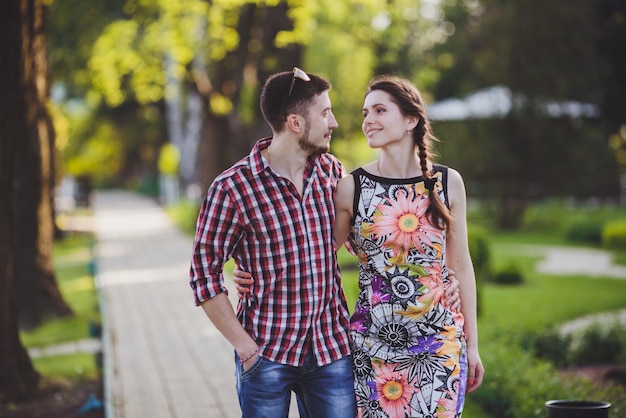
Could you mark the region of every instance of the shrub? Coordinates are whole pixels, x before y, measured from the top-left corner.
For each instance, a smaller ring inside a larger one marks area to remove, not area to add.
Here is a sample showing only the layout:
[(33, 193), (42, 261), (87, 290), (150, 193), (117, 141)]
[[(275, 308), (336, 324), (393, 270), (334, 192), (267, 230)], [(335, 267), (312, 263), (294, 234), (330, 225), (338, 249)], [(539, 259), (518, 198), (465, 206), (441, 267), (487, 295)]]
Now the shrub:
[(606, 220), (600, 217), (586, 217), (573, 220), (566, 223), (564, 230), (565, 238), (569, 241), (577, 243), (585, 243), (599, 245), (602, 241), (602, 233)]
[(527, 333), (522, 340), (522, 344), (523, 348), (533, 353), (538, 358), (550, 361), (555, 367), (565, 367), (571, 365), (571, 358), (570, 349), (573, 339), (572, 335), (563, 335), (556, 329), (552, 329), (539, 333), (531, 332)]
[(482, 339), (481, 354), (486, 372), (483, 384), (476, 393), (469, 396), (475, 396), (485, 411), (498, 418), (544, 417), (545, 413), (544, 405), (547, 400), (560, 398), (564, 396), (559, 393), (562, 387), (555, 370), (548, 362), (535, 359), (532, 355), (513, 342), (498, 337), (495, 341), (488, 337)]
[(615, 221), (609, 222), (605, 225), (602, 231), (602, 245), (609, 248), (619, 248), (626, 249), (626, 219), (621, 219)]
[(572, 349), (571, 358), (574, 365), (587, 365), (617, 363), (620, 359), (625, 348), (622, 339), (618, 337), (624, 334), (624, 327), (617, 323), (610, 327), (596, 323), (586, 329), (579, 341)]
[(481, 337), (481, 355), (486, 372), (482, 386), (475, 392), (469, 395), (475, 398), (487, 412), (498, 418), (525, 418), (546, 416), (545, 402), (554, 399), (579, 399), (611, 402), (612, 406), (610, 410), (610, 418), (622, 417), (626, 406), (626, 388), (617, 386), (601, 387), (581, 378), (560, 376), (556, 369), (548, 362), (533, 357), (532, 353), (523, 349), (519, 343), (502, 337), (506, 333), (502, 331)]
[(489, 244), (488, 233), (484, 228), (473, 226), (468, 226), (468, 237), (469, 249), (473, 264), (475, 273), (478, 279), (489, 281), (491, 274), (491, 256)]
[(563, 231), (566, 239), (572, 242), (599, 245), (602, 243), (603, 235), (603, 231), (606, 225), (614, 221), (620, 220), (624, 221), (624, 216), (623, 211), (615, 210), (606, 209), (602, 210), (583, 210), (578, 213), (565, 222)]
[(468, 239), (470, 255), (472, 259), (476, 280), (477, 315), (480, 315), (482, 311), (482, 292), (483, 282), (491, 280), (491, 256), (488, 235), (487, 231), (483, 228), (475, 226), (468, 226)]
[(535, 333), (534, 331), (526, 332), (521, 339), (521, 346), (539, 358), (550, 361), (555, 367), (585, 366), (599, 364), (626, 364), (626, 325), (616, 321), (612, 324), (606, 322), (593, 322), (585, 328), (564, 334), (557, 327), (544, 332)]
[(515, 263), (511, 262), (501, 270), (496, 272), (493, 276), (493, 282), (499, 284), (522, 284), (524, 281), (524, 277), (521, 268)]
[(528, 230), (553, 231), (559, 231), (564, 221), (563, 211), (568, 210), (562, 200), (555, 199), (551, 199), (543, 202), (530, 205), (525, 211), (523, 219), (523, 229)]

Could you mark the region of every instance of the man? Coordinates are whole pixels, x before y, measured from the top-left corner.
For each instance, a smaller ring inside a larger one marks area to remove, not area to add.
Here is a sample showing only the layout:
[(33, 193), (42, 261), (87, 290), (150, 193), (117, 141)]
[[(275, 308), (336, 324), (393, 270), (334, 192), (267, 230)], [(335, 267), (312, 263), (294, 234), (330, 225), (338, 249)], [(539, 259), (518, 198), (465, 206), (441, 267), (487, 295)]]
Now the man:
[[(284, 72), (273, 75), (266, 81), (261, 94), (261, 110), (272, 131), (272, 137), (259, 140), (249, 155), (218, 176), (209, 188), (198, 218), (190, 275), (196, 303), (202, 307), (212, 322), (234, 347), (237, 361), (237, 389), (243, 417), (287, 417), (291, 392), (295, 391), (301, 416), (345, 418), (356, 415), (349, 341), (349, 313), (341, 285), (332, 232), (334, 217), (333, 195), (338, 181), (345, 173), (341, 163), (329, 153), (331, 133), (338, 125), (332, 112), (329, 95), (330, 83), (321, 77), (294, 68), (293, 72)], [(223, 275), (223, 264), (231, 257), (255, 278), (255, 283), (238, 305), (236, 316), (227, 297)]]

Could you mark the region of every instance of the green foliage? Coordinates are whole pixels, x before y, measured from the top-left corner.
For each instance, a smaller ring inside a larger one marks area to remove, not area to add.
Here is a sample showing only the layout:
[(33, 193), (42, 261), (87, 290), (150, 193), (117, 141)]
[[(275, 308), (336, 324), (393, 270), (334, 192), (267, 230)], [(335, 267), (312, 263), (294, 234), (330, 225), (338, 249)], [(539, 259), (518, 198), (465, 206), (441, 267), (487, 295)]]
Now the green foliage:
[(532, 355), (513, 344), (506, 344), (504, 338), (491, 335), (481, 337), (481, 355), (486, 372), (482, 387), (471, 396), (476, 397), (483, 406), (485, 410), (500, 418), (515, 417), (537, 417), (546, 415), (542, 405), (549, 399), (561, 398), (555, 394), (560, 387), (561, 383), (549, 363), (536, 360)]
[[(584, 197), (598, 195), (615, 195), (617, 188), (617, 170), (613, 156), (606, 145), (606, 138), (599, 126), (590, 121), (580, 121), (564, 118), (557, 119), (539, 115), (530, 120), (525, 115), (505, 118), (456, 121), (435, 121), (434, 131), (441, 141), (437, 146), (442, 161), (461, 172), (466, 180), (467, 192), (469, 196), (482, 199), (488, 204), (495, 227), (515, 228), (521, 226), (524, 219), (524, 212), (531, 203), (547, 198)], [(558, 165), (553, 163), (554, 155), (558, 152), (564, 157)], [(529, 132), (525, 125), (534, 125), (533, 132)], [(545, 142), (545, 135), (551, 139)], [(579, 170), (582, 165), (587, 170)], [(537, 144), (532, 144), (529, 137)]]
[(327, 77), (333, 84), (331, 95), (333, 110), (339, 122), (339, 128), (333, 134), (332, 150), (350, 170), (375, 158), (378, 152), (369, 149), (361, 131), (363, 98), (369, 81), (374, 74), (393, 73), (416, 82), (425, 97), (430, 97), (429, 91), (438, 78), (423, 61), (423, 53), (435, 44), (442, 42), (447, 38), (445, 30), (445, 17), (441, 12), (439, 4), (434, 3), (425, 5), (411, 0), (402, 0), (391, 3), (372, 1), (365, 2), (352, 0), (343, 1), (321, 0), (314, 16), (315, 34), (307, 45), (304, 58), (304, 69)]
[(484, 409), (499, 418), (519, 418), (544, 417), (546, 413), (545, 402), (552, 399), (578, 399), (608, 401), (612, 403), (611, 416), (617, 418), (626, 406), (626, 389), (617, 386), (608, 388), (596, 386), (581, 378), (561, 377), (550, 363), (534, 358), (530, 352), (522, 349), (516, 341), (507, 339), (504, 333), (483, 333), (481, 347), (481, 355), (486, 371), (485, 379), (480, 389), (470, 396), (475, 397), (482, 404)]
[(619, 244), (606, 244), (603, 239), (603, 235), (609, 224), (615, 223), (619, 225), (619, 220), (624, 218), (624, 211), (618, 208), (606, 207), (590, 205), (589, 207), (577, 207), (571, 203), (567, 204), (562, 199), (549, 199), (544, 202), (535, 204), (526, 211), (523, 226), (524, 231), (541, 231), (546, 232), (550, 231), (563, 237), (566, 242), (578, 244), (590, 244), (596, 246), (603, 245), (608, 248), (618, 248)]
[(492, 279), (494, 283), (499, 284), (504, 284), (509, 285), (513, 284), (518, 285), (524, 283), (524, 276), (522, 271), (520, 267), (515, 263), (511, 262), (503, 268), (495, 272)]
[(601, 237), (601, 241), (604, 247), (615, 249), (615, 248), (626, 249), (626, 219), (616, 220), (617, 221), (608, 222), (603, 226)]
[(113, 19), (121, 17), (123, 6), (126, 0), (88, 1), (78, 0), (54, 0), (49, 2), (48, 13), (49, 11), (48, 28), (49, 60), (55, 82), (63, 86), (67, 97), (74, 99), (79, 98), (83, 99), (91, 87), (89, 68), (84, 64), (90, 60), (94, 43), (105, 27)]
[(565, 367), (571, 365), (571, 353), (570, 348), (573, 340), (572, 336), (568, 334), (564, 335), (555, 328), (551, 328), (550, 330), (543, 332), (539, 330), (528, 332), (521, 338), (521, 345), (523, 349), (529, 351), (536, 357), (549, 361), (556, 367)]
[(193, 237), (195, 234), (197, 220), (200, 208), (199, 204), (190, 200), (182, 200), (178, 203), (170, 206), (165, 209), (175, 225), (176, 225), (187, 235)]
[(104, 123), (97, 127), (92, 137), (85, 142), (78, 154), (68, 157), (66, 165), (66, 170), (67, 174), (77, 177), (87, 176), (91, 178), (96, 184), (100, 184), (110, 178), (115, 176), (124, 164), (123, 146), (119, 134), (113, 126)]
[[(562, 359), (556, 365), (562, 365), (571, 359), (564, 349), (570, 338), (557, 335), (556, 327), (563, 322), (591, 313), (624, 308), (624, 295), (626, 291), (626, 281), (575, 276), (568, 277), (539, 274), (534, 271), (534, 263), (541, 258), (541, 254), (529, 251), (523, 234), (491, 234), (492, 256), (497, 269), (510, 263), (519, 265), (525, 276), (525, 282), (519, 286), (498, 286), (489, 283), (485, 284), (483, 314), (479, 319), (480, 351), (486, 370), (485, 380), (482, 387), (472, 396), (489, 412), (498, 417), (545, 417), (545, 401), (552, 399), (579, 399), (604, 400), (612, 403), (611, 416), (616, 418), (626, 407), (626, 395), (623, 388), (600, 389), (584, 381), (561, 375), (552, 365), (553, 359)], [(539, 233), (535, 233), (530, 242), (540, 243), (544, 241)], [(539, 350), (549, 361), (536, 359), (535, 354)], [(544, 234), (547, 238), (553, 233), (548, 229)]]
[(604, 220), (596, 218), (590, 219), (582, 219), (569, 222), (565, 227), (565, 236), (568, 241), (578, 243), (584, 243), (597, 245), (601, 243), (602, 239), (602, 231), (604, 227)]
[(488, 281), (491, 276), (491, 253), (489, 239), (489, 235), (487, 229), (471, 225), (468, 225), (468, 238), (469, 248), (477, 280)]
[[(484, 87), (507, 86), (515, 96), (509, 114), (502, 118), (437, 121), (434, 132), (443, 140), (441, 155), (448, 164), (458, 169), (467, 180), (467, 188), (469, 196), (493, 198), (495, 218), (502, 227), (514, 228), (518, 226), (526, 206), (537, 198), (559, 196), (616, 196), (618, 189), (618, 171), (614, 152), (607, 144), (607, 126), (602, 121), (609, 114), (594, 118), (553, 117), (543, 107), (547, 102), (575, 100), (588, 103), (601, 103), (597, 95), (611, 99), (601, 105), (623, 109), (624, 93), (614, 93), (611, 85), (623, 86), (622, 57), (614, 59), (624, 41), (608, 34), (624, 34), (626, 23), (621, 17), (625, 7), (618, 2), (575, 0), (566, 7), (554, 2), (538, 4), (533, 7), (523, 0), (487, 0), (482, 2), (446, 2), (446, 13), (456, 30), (446, 43), (430, 51), (430, 62), (436, 63), (447, 53), (453, 54), (451, 60), (441, 60), (440, 83), (436, 86), (437, 100), (460, 96)], [(604, 81), (604, 71), (616, 76), (620, 80)], [(604, 50), (597, 47), (599, 39), (603, 39)], [(625, 121), (622, 111), (619, 117), (621, 126)], [(612, 111), (612, 118), (620, 113)]]
[(568, 220), (568, 213), (575, 212), (567, 207), (566, 203), (562, 199), (554, 198), (549, 198), (540, 202), (536, 202), (525, 211), (522, 225), (522, 229), (528, 231), (541, 231), (545, 232), (549, 231), (560, 232), (563, 226), (564, 221)]
[(161, 149), (158, 162), (158, 166), (160, 173), (171, 175), (176, 175), (178, 172), (180, 164), (180, 151), (175, 145), (171, 144), (165, 144)]
[(109, 106), (115, 107), (120, 105), (126, 98), (127, 92), (122, 89), (122, 82), (128, 74), (141, 64), (141, 59), (135, 51), (135, 44), (139, 29), (137, 23), (132, 21), (119, 21), (109, 25), (95, 43), (92, 57), (89, 62), (89, 67), (92, 73), (92, 81), (96, 90), (101, 91)]
[[(89, 64), (94, 89), (102, 95), (110, 107), (117, 107), (128, 99), (133, 98), (143, 105), (158, 102), (163, 98), (166, 76), (163, 70), (165, 56), (169, 56), (170, 62), (167, 75), (183, 80), (187, 73), (187, 67), (203, 44), (203, 29), (208, 26), (207, 18), (222, 22), (224, 18), (220, 11), (224, 12), (223, 2), (216, 3), (213, 13), (209, 13), (209, 4), (199, 0), (182, 0), (174, 2), (162, 2), (154, 1), (130, 2), (125, 6), (126, 18), (113, 21), (104, 29), (94, 45)], [(226, 48), (232, 49), (239, 39), (236, 32), (228, 31), (222, 25), (211, 29), (220, 37), (212, 45), (212, 53), (218, 54)]]
[(477, 313), (479, 317), (483, 311), (482, 304), (484, 283), (492, 279), (491, 260), (491, 255), (488, 234), (487, 230), (478, 226), (468, 225), (468, 240), (470, 255), (472, 260), (475, 276), (476, 283)]
[(589, 217), (574, 219), (566, 223), (564, 230), (565, 237), (568, 241), (576, 243), (583, 243), (596, 245), (600, 245), (602, 241), (603, 230), (607, 220), (602, 218), (595, 216), (597, 217)]
[(571, 351), (570, 356), (572, 364), (577, 365), (611, 364), (626, 359), (626, 339), (624, 336), (626, 333), (626, 327), (616, 323), (611, 326), (604, 324), (594, 324), (590, 327), (586, 329), (576, 345), (570, 347)]
[(342, 285), (346, 298), (350, 312), (353, 313), (356, 302), (359, 294), (358, 277), (358, 262), (356, 257), (352, 255), (343, 246), (337, 251), (338, 262), (341, 271)]
[(523, 348), (530, 351), (537, 357), (550, 361), (554, 366), (562, 368), (603, 364), (626, 364), (626, 327), (618, 321), (612, 321), (608, 323), (594, 322), (580, 329), (566, 333), (557, 326), (551, 328), (546, 331), (536, 330), (527, 332), (520, 340)]

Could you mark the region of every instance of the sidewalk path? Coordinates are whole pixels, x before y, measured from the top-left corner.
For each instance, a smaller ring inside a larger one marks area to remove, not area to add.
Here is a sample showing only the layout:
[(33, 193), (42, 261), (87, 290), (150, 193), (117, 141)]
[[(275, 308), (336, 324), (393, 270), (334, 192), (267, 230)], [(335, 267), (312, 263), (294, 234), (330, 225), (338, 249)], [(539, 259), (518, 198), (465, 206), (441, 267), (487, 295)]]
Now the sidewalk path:
[(106, 416), (110, 418), (174, 417), (179, 418), (209, 417), (232, 418), (241, 416), (235, 389), (233, 351), (231, 346), (213, 326), (200, 307), (195, 307), (188, 280), (192, 240), (174, 227), (161, 207), (151, 200), (133, 193), (120, 191), (107, 191), (94, 194), (94, 225), (96, 236), (96, 277), (102, 305)]
[(548, 247), (546, 253), (546, 258), (536, 265), (537, 271), (551, 274), (568, 275), (582, 275), (594, 277), (603, 277), (621, 279), (626, 279), (626, 266), (622, 266), (613, 264), (611, 252), (597, 249), (562, 247)]
[(583, 275), (593, 277), (598, 277), (622, 279), (626, 279), (626, 266), (614, 264), (611, 252), (601, 249), (572, 247), (562, 246), (514, 244), (499, 244), (502, 246), (508, 246), (523, 254), (541, 256), (542, 260), (537, 263), (535, 268), (538, 272), (557, 275)]

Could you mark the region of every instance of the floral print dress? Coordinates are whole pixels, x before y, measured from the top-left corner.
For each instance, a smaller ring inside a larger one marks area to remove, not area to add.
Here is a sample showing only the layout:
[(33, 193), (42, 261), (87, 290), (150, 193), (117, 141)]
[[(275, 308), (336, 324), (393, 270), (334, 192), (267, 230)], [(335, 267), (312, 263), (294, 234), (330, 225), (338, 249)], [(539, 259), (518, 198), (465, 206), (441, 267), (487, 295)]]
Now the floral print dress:
[[(446, 232), (430, 224), (427, 214), (429, 199), (422, 177), (406, 179), (386, 179), (357, 168), (353, 174), (355, 179), (354, 226), (347, 243), (348, 249), (359, 258), (359, 295), (351, 321), (351, 331), (358, 417), (422, 417), (455, 418), (461, 416), (467, 379), (467, 366), (462, 314), (449, 310), (444, 299), (444, 290), (449, 283), (446, 262)], [(435, 165), (437, 182), (434, 189), (447, 204), (447, 170), (445, 166)]]

